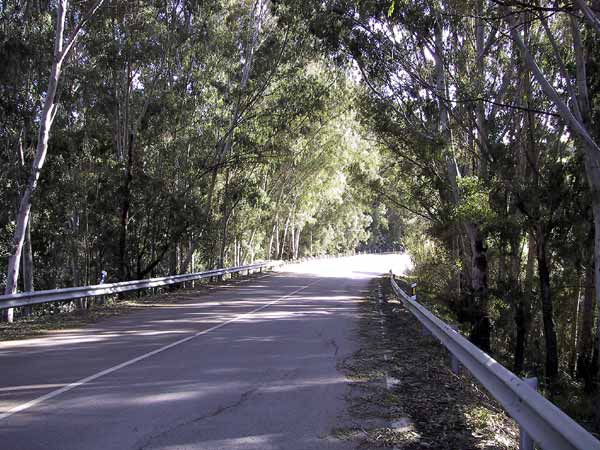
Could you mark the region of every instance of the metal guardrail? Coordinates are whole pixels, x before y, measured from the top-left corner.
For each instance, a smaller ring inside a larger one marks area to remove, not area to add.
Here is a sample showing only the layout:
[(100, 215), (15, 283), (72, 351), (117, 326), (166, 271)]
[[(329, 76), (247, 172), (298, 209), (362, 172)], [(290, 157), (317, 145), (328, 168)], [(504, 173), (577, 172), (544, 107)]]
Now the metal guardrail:
[(166, 286), (234, 273), (270, 268), (282, 265), (283, 261), (269, 261), (248, 265), (207, 271), (173, 276), (163, 277), (87, 286), (18, 293), (11, 295), (0, 295), (0, 310), (10, 308), (60, 301), (71, 300), (108, 295), (129, 291)]
[(321, 255), (313, 257), (305, 257), (289, 261), (274, 260), (249, 265), (218, 269), (201, 272), (140, 280), (67, 288), (19, 293), (11, 295), (0, 295), (0, 310), (45, 303), (71, 300), (115, 294), (123, 292), (166, 286), (218, 276), (246, 271), (276, 267), (286, 264), (294, 264), (316, 259), (343, 257), (352, 255), (354, 253), (339, 253), (335, 255)]
[(290, 261), (275, 260), (247, 265), (172, 276), (95, 285), (20, 293), (9, 295), (0, 295), (0, 310), (45, 303), (73, 300), (115, 294), (130, 291), (167, 286), (202, 279), (247, 271), (277, 267), (286, 264), (294, 264), (316, 259), (349, 256), (353, 253), (342, 253), (334, 255), (322, 255), (314, 257), (305, 257)]
[(537, 444), (542, 450), (600, 450), (600, 442), (561, 410), (529, 386), (526, 381), (517, 376), (470, 342), (450, 326), (438, 318), (427, 309), (405, 293), (397, 284), (392, 273), (390, 272), (391, 284), (394, 291), (408, 309), (432, 335), (436, 337), (489, 392), (503, 406), (506, 411)]

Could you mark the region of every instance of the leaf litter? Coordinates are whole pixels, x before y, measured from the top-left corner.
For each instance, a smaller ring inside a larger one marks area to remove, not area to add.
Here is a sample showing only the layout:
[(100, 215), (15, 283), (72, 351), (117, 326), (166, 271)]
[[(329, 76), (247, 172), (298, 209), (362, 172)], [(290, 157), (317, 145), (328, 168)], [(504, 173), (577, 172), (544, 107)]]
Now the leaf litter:
[[(363, 301), (360, 322), (360, 349), (340, 364), (340, 368), (352, 382), (348, 399), (350, 413), (354, 422), (351, 427), (332, 431), (335, 437), (349, 441), (362, 450), (385, 448), (413, 450), (421, 449), (442, 450), (506, 450), (518, 448), (518, 426), (503, 410), (500, 405), (479, 386), (474, 378), (463, 369), (458, 376), (450, 371), (450, 359), (445, 348), (430, 336), (422, 335), (417, 319), (396, 300), (386, 279), (377, 279), (372, 283), (369, 296)], [(379, 304), (380, 291), (388, 301)], [(383, 331), (380, 325), (380, 309), (384, 320)], [(390, 386), (386, 388), (386, 375)]]

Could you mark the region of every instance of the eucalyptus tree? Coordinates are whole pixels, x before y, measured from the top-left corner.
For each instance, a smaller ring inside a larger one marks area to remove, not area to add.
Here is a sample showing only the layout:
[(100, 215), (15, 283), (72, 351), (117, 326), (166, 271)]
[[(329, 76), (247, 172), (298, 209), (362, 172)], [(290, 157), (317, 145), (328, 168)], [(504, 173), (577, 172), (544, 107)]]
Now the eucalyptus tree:
[[(314, 31), (329, 44), (329, 49), (338, 59), (349, 57), (360, 72), (374, 106), (382, 111), (370, 124), (379, 132), (382, 141), (401, 157), (411, 154), (407, 160), (416, 171), (423, 173), (424, 184), (433, 184), (437, 197), (435, 201), (448, 211), (461, 206), (461, 179), (471, 176), (486, 176), (487, 166), (485, 152), (489, 143), (488, 131), (483, 128), (485, 117), (480, 101), (466, 100), (471, 107), (456, 104), (458, 84), (456, 80), (469, 75), (470, 68), (465, 66), (469, 56), (463, 49), (472, 43), (480, 61), (471, 63), (480, 66), (490, 46), (484, 47), (481, 36), (470, 37), (459, 18), (445, 17), (443, 8), (433, 2), (426, 2), (397, 4), (391, 17), (381, 3), (332, 2), (325, 9), (315, 5)], [(468, 276), (471, 294), (464, 310), (466, 320), (472, 323), (471, 338), (483, 348), (490, 349), (490, 324), (487, 310), (488, 282), (485, 236), (480, 225), (466, 217), (456, 224), (464, 230), (468, 245)], [(469, 135), (464, 147), (457, 133)], [(481, 35), (483, 27), (476, 25)]]
[[(472, 340), (485, 349), (491, 349), (491, 324), (506, 328), (493, 335), (500, 348), (511, 341), (515, 370), (522, 371), (529, 345), (537, 345), (538, 338), (528, 340), (531, 327), (543, 323), (545, 374), (550, 380), (557, 377), (562, 353), (574, 354), (565, 342), (564, 319), (556, 326), (556, 315), (565, 313), (558, 299), (562, 297), (553, 280), (562, 276), (562, 265), (570, 259), (554, 236), (575, 230), (564, 221), (570, 213), (587, 220), (578, 203), (587, 198), (584, 192), (571, 190), (581, 177), (576, 171), (579, 163), (564, 124), (569, 125), (544, 86), (530, 82), (536, 71), (523, 49), (533, 49), (549, 79), (563, 88), (566, 68), (579, 67), (580, 79), (584, 70), (581, 51), (566, 51), (571, 43), (589, 42), (572, 28), (580, 29), (583, 19), (588, 21), (589, 32), (593, 32), (593, 10), (577, 4), (583, 14), (568, 20), (554, 18), (559, 10), (513, 5), (523, 16), (507, 14), (508, 6), (480, 1), (360, 2), (338, 1), (302, 3), (284, 2), (287, 13), (305, 17), (331, 59), (343, 66), (349, 75), (363, 83), (359, 106), (361, 120), (373, 133), (377, 145), (395, 159), (371, 186), (398, 208), (427, 220), (430, 234), (444, 246), (457, 274), (451, 285), (460, 294), (448, 301), (458, 318), (469, 325)], [(585, 92), (581, 81), (573, 81), (559, 92)], [(524, 16), (524, 26), (507, 28), (507, 22)], [(508, 305), (514, 326), (507, 326), (503, 305)], [(541, 308), (537, 308), (536, 295), (540, 296)]]
[[(11, 246), (5, 290), (5, 294), (12, 294), (16, 292), (23, 247), (30, 217), (32, 197), (37, 187), (39, 178), (45, 161), (48, 149), (48, 143), (52, 126), (58, 112), (57, 94), (58, 86), (63, 68), (73, 50), (84, 27), (103, 4), (104, 0), (93, 2), (89, 10), (76, 14), (77, 20), (71, 30), (67, 31), (66, 27), (69, 4), (67, 0), (60, 0), (56, 6), (56, 14), (53, 57), (47, 85), (38, 120), (38, 134), (35, 155), (29, 177), (22, 193), (16, 218), (16, 224)], [(5, 320), (13, 322), (13, 310), (8, 308), (5, 312)]]
[[(600, 137), (597, 132), (598, 128), (598, 111), (594, 106), (599, 95), (598, 82), (598, 38), (600, 18), (597, 11), (584, 0), (574, 2), (571, 7), (563, 8), (549, 2), (533, 5), (499, 5), (499, 14), (506, 21), (512, 39), (520, 49), (522, 56), (540, 87), (552, 102), (574, 138), (585, 162), (585, 171), (591, 192), (591, 199), (594, 222), (594, 239), (595, 245), (594, 266), (597, 313), (600, 317)], [(527, 27), (523, 19), (534, 20), (553, 52), (548, 64), (541, 63), (535, 49), (523, 38), (523, 30)], [(600, 353), (600, 319), (596, 333), (596, 354)]]

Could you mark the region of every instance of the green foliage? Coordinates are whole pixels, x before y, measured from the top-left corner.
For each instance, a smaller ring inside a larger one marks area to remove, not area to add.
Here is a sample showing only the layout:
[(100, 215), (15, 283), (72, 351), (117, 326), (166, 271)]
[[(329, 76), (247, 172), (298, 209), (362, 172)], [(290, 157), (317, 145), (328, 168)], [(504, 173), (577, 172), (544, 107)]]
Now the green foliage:
[[(373, 194), (371, 236), (367, 245), (374, 249), (382, 242), (400, 242), (390, 237), (394, 223), (400, 223), (401, 242), (414, 258), (413, 274), (424, 297), (438, 310), (461, 323), (461, 328), (477, 343), (489, 342), (495, 356), (517, 372), (558, 379), (547, 391), (581, 392), (577, 379), (577, 358), (591, 358), (593, 345), (582, 343), (581, 334), (597, 334), (598, 309), (589, 304), (598, 293), (583, 296), (581, 285), (593, 289), (584, 272), (593, 266), (593, 193), (588, 186), (589, 175), (596, 170), (582, 159), (586, 148), (567, 131), (563, 118), (540, 84), (511, 35), (510, 17), (517, 16), (518, 32), (550, 84), (573, 111), (591, 105), (582, 122), (598, 142), (597, 104), (600, 93), (597, 32), (586, 21), (556, 9), (548, 1), (539, 4), (553, 13), (542, 18), (523, 5), (511, 4), (511, 16), (495, 3), (419, 1), (361, 2), (338, 0), (325, 9), (320, 2), (305, 2), (295, 11), (306, 18), (334, 62), (347, 70), (359, 85), (356, 98), (357, 117), (383, 157), (377, 173), (361, 179)], [(587, 390), (597, 390), (598, 371), (595, 367), (592, 384), (587, 380)], [(580, 309), (587, 303), (593, 320), (586, 320)], [(585, 402), (576, 394), (577, 401), (585, 411)]]
[(495, 218), (489, 200), (489, 192), (484, 183), (478, 176), (469, 176), (458, 179), (458, 187), (461, 193), (461, 199), (455, 210), (455, 219), (458, 223), (465, 222), (471, 222), (485, 227), (493, 222)]
[(395, 0), (392, 0), (391, 4), (390, 5), (387, 13), (389, 18), (390, 17), (393, 15), (395, 8), (396, 5)]
[[(363, 177), (376, 178), (381, 160), (366, 141), (353, 109), (355, 86), (324, 58), (306, 24), (281, 3), (256, 14), (254, 2), (163, 2), (134, 7), (128, 2), (119, 0), (104, 8), (87, 24), (86, 33), (62, 73), (60, 95), (61, 107), (55, 121), (48, 156), (33, 206), (32, 229), (36, 289), (97, 282), (101, 270), (109, 271), (108, 281), (174, 273), (193, 269), (183, 264), (193, 259), (194, 269), (243, 263), (258, 258), (293, 258), (305, 255), (353, 249), (369, 238), (371, 195), (363, 192)], [(0, 69), (2, 100), (0, 104), (2, 152), (2, 223), (11, 224), (35, 146), (39, 99), (49, 70), (54, 26), (54, 6), (48, 3), (47, 9), (28, 15), (16, 10), (4, 25), (1, 52), (11, 62)], [(0, 249), (6, 256), (12, 230), (7, 224), (0, 235)], [(69, 25), (78, 20), (75, 5)], [(23, 147), (24, 164), (19, 160), (18, 147)]]

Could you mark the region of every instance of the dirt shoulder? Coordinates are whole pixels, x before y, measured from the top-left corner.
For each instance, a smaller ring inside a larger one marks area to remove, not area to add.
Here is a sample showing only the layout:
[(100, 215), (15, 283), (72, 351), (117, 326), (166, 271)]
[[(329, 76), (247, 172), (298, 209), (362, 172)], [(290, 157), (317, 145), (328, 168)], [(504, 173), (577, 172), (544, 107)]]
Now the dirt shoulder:
[(518, 449), (518, 428), (497, 403), (466, 372), (456, 376), (450, 370), (448, 352), (431, 337), (422, 335), (418, 322), (392, 295), (388, 279), (378, 279), (372, 284), (369, 298), (364, 301), (361, 321), (361, 349), (343, 363), (342, 369), (353, 382), (349, 400), (355, 423), (353, 428), (336, 430), (338, 436), (352, 441), (361, 449), (379, 448), (468, 450), (473, 449)]

